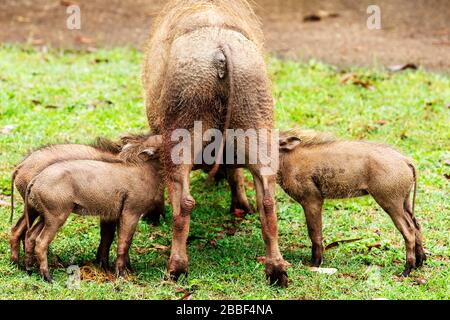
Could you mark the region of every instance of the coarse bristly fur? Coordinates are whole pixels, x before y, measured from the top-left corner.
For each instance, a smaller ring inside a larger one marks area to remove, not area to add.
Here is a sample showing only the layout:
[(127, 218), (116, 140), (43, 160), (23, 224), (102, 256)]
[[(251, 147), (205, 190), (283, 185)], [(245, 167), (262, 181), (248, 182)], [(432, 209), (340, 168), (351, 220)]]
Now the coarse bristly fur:
[[(415, 205), (417, 190), (417, 179), (416, 170), (412, 160), (389, 146), (377, 143), (362, 141), (351, 141), (339, 140), (327, 134), (317, 133), (313, 131), (293, 130), (280, 134), (280, 164), (278, 176), (278, 181), (283, 190), (304, 207), (309, 234), (313, 245), (312, 249), (314, 266), (320, 266), (323, 257), (321, 212), (324, 199), (336, 199), (349, 198), (367, 195), (371, 195), (376, 201), (389, 215), (404, 238), (406, 243), (407, 263), (403, 275), (407, 277), (413, 268), (420, 267), (426, 258), (422, 242), (421, 226), (415, 216)], [(409, 196), (413, 191), (413, 198), (412, 203)]]
[[(173, 239), (168, 268), (170, 276), (174, 279), (187, 272), (188, 262), (185, 248), (190, 214), (195, 206), (195, 200), (190, 193), (189, 174), (193, 169), (190, 163), (176, 164), (172, 158), (172, 151), (177, 142), (173, 141), (172, 134), (177, 129), (183, 129), (193, 133), (195, 122), (202, 122), (203, 133), (210, 129), (215, 129), (224, 133), (229, 129), (252, 129), (258, 132), (264, 129), (269, 136), (274, 128), (274, 103), (263, 51), (263, 39), (261, 25), (248, 1), (241, 0), (169, 0), (155, 22), (144, 50), (145, 55), (142, 76), (148, 122), (151, 129), (162, 136), (161, 160), (172, 206), (174, 220)], [(258, 163), (249, 163), (245, 166), (251, 171), (258, 186), (257, 197), (257, 206), (261, 211), (261, 219), (267, 253), (266, 271), (271, 283), (277, 282), (281, 286), (287, 286), (287, 265), (280, 252), (277, 237), (277, 220), (274, 201), (275, 173), (267, 174), (267, 163), (263, 165), (260, 157)], [(217, 164), (223, 151), (225, 133), (218, 149), (216, 153), (216, 160), (209, 181), (218, 168)], [(248, 143), (238, 151), (247, 158), (250, 150)], [(231, 177), (242, 177), (241, 167)], [(239, 188), (231, 194), (242, 194), (245, 189)], [(277, 160), (272, 155), (269, 167)], [(237, 186), (241, 183), (231, 182), (230, 186)], [(195, 152), (191, 144), (191, 154)]]
[[(91, 145), (69, 144), (71, 143), (42, 146), (31, 152), (17, 165), (12, 175), (11, 184), (11, 207), (10, 224), (13, 220), (14, 208), (14, 184), (24, 200), (25, 198), (26, 189), (32, 179), (48, 166), (62, 161), (73, 160), (96, 160), (113, 163), (119, 163), (123, 161), (119, 155), (125, 143), (133, 142), (137, 144), (147, 139), (149, 135), (143, 135), (127, 134), (122, 136), (121, 141), (113, 141), (109, 139), (100, 137)], [(23, 214), (12, 229), (10, 239), (11, 255), (11, 259), (14, 263), (18, 263), (20, 246), (20, 239), (24, 237), (26, 230), (26, 224), (25, 217)], [(31, 224), (37, 216), (36, 211), (32, 210), (29, 213)]]
[(294, 128), (295, 129), (290, 129), (286, 131), (280, 132), (280, 138), (287, 137), (295, 137), (299, 139), (299, 147), (304, 147), (315, 146), (319, 145), (328, 144), (338, 141), (336, 137), (329, 133), (319, 132), (314, 130)]
[[(118, 223), (119, 243), (116, 264), (116, 274), (120, 276), (124, 275), (129, 264), (128, 251), (137, 222), (141, 216), (159, 216), (163, 214), (164, 204), (164, 190), (162, 186), (158, 162), (155, 158), (155, 150), (148, 146), (138, 154), (131, 152), (137, 158), (132, 160), (133, 164), (122, 162), (113, 163), (95, 160), (73, 160), (61, 161), (47, 167), (30, 181), (26, 190), (24, 214), (26, 218), (28, 231), (25, 238), (25, 257), (26, 267), (30, 272), (32, 265), (32, 249), (35, 248), (36, 253), (40, 267), (41, 274), (47, 281), (51, 281), (47, 259), (47, 247), (61, 226), (71, 213), (98, 215), (102, 221)], [(36, 211), (41, 217), (40, 221), (30, 229), (28, 214), (31, 209)], [(108, 245), (104, 251), (109, 252)]]

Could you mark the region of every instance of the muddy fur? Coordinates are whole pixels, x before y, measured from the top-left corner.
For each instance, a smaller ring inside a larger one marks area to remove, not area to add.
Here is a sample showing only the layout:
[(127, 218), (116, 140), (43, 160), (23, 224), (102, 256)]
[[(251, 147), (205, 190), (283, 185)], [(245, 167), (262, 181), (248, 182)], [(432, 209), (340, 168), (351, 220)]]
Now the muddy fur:
[[(249, 3), (244, 0), (170, 0), (156, 19), (144, 50), (145, 56), (142, 77), (148, 121), (152, 132), (162, 135), (161, 161), (164, 169), (164, 176), (172, 203), (174, 222), (172, 250), (168, 268), (170, 276), (176, 280), (180, 274), (187, 273), (186, 241), (189, 228), (190, 215), (195, 205), (195, 200), (190, 193), (189, 174), (193, 168), (191, 164), (175, 165), (171, 160), (171, 150), (177, 143), (170, 140), (174, 129), (186, 129), (192, 133), (195, 121), (202, 121), (203, 132), (209, 129), (216, 129), (223, 132), (227, 129), (268, 129), (269, 135), (274, 126), (273, 103), (271, 88), (263, 55), (263, 38), (260, 23)], [(274, 203), (275, 175), (262, 175), (263, 164), (247, 165), (257, 183), (257, 205), (261, 213), (262, 228), (268, 254), (265, 272), (271, 281), (287, 286), (286, 265), (278, 248), (277, 220)], [(242, 168), (227, 175), (232, 179), (239, 179), (229, 186), (239, 186), (243, 180)], [(243, 187), (231, 192), (239, 195), (244, 207), (248, 207)], [(248, 146), (236, 152), (248, 155)], [(217, 164), (212, 170), (209, 181), (218, 169)], [(222, 146), (216, 156), (218, 160), (223, 151)]]
[(263, 37), (259, 20), (247, 1), (238, 0), (175, 0), (167, 3), (153, 23), (152, 30), (144, 48), (145, 58), (142, 79), (147, 107), (147, 113), (150, 125), (153, 130), (159, 130), (161, 111), (164, 106), (160, 98), (163, 91), (164, 77), (168, 71), (167, 59), (171, 50), (174, 40), (188, 33), (204, 29), (205, 34), (211, 32), (208, 28), (215, 28), (213, 32), (218, 33), (220, 29), (235, 30), (244, 36), (258, 47), (258, 51), (263, 49)]
[[(310, 131), (292, 131), (280, 134), (280, 165), (278, 179), (280, 186), (293, 198), (303, 206), (306, 217), (309, 235), (313, 245), (313, 266), (319, 266), (323, 258), (321, 211), (324, 199), (340, 199), (371, 195), (384, 210), (389, 214), (398, 230), (402, 233), (406, 243), (406, 253), (407, 259), (406, 268), (403, 275), (407, 276), (413, 268), (421, 266), (426, 258), (423, 247), (420, 225), (414, 215), (417, 183), (416, 170), (411, 160), (389, 146), (376, 143), (360, 141), (343, 141), (336, 139), (329, 135), (317, 133)], [(413, 190), (413, 202), (410, 201), (410, 194)]]
[(129, 263), (128, 251), (138, 220), (142, 216), (158, 210), (158, 217), (163, 206), (163, 189), (159, 172), (159, 161), (154, 160), (155, 151), (148, 147), (131, 163), (118, 162), (114, 163), (92, 160), (71, 160), (58, 162), (46, 168), (35, 177), (29, 184), (26, 192), (24, 212), (27, 218), (31, 209), (37, 211), (41, 217), (40, 221), (27, 231), (25, 242), (26, 252), (25, 259), (27, 270), (31, 270), (32, 264), (32, 248), (34, 247), (39, 262), (41, 275), (47, 280), (51, 281), (48, 269), (47, 256), (47, 249), (57, 232), (72, 212), (84, 215), (99, 215), (103, 223), (112, 222), (118, 222), (118, 250), (116, 264), (116, 273), (120, 276), (126, 274)]

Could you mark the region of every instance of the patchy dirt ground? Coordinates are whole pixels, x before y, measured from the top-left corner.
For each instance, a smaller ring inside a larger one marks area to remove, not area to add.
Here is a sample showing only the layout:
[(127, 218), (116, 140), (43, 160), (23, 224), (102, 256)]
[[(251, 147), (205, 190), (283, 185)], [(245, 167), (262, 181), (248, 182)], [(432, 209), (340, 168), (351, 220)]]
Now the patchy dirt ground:
[[(262, 20), (265, 33), (267, 47), (269, 51), (283, 57), (306, 59), (313, 58), (341, 66), (358, 65), (383, 65), (413, 63), (434, 70), (450, 70), (450, 4), (448, 0), (379, 0), (375, 1), (365, 0), (358, 1), (354, 0), (318, 1), (302, 0), (256, 0), (256, 9)], [(1, 0), (0, 5), (0, 42), (26, 42), (38, 45), (49, 45), (65, 48), (129, 46), (141, 47), (152, 22), (159, 9), (167, 1), (157, 0)], [(76, 31), (66, 29), (66, 8), (67, 4), (79, 4), (81, 9), (82, 30)], [(366, 11), (368, 5), (375, 3), (380, 6), (382, 15), (382, 30), (368, 30), (366, 23), (368, 15)], [(304, 21), (305, 16), (318, 14), (332, 15), (313, 22)]]

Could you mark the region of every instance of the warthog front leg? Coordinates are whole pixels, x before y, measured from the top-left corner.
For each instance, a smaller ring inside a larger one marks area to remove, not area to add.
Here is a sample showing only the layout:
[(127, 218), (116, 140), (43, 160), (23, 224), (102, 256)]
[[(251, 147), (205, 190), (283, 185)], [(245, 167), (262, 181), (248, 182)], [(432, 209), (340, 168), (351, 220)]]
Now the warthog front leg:
[(136, 229), (140, 216), (131, 211), (133, 210), (124, 209), (121, 216), (119, 220), (118, 229), (117, 257), (115, 268), (116, 276), (121, 277), (125, 276), (128, 268), (131, 272), (131, 269), (129, 255), (129, 250), (131, 245), (132, 239)]

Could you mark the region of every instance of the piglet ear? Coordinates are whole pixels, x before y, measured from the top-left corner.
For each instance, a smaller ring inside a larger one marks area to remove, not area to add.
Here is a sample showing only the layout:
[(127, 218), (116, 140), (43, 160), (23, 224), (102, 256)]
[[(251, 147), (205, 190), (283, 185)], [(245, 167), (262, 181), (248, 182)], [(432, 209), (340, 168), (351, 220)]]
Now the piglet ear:
[(289, 136), (291, 137), (280, 138), (279, 141), (279, 148), (280, 152), (289, 152), (293, 150), (301, 144), (301, 139), (297, 137), (293, 136)]
[(157, 148), (161, 146), (162, 144), (162, 135), (151, 135), (145, 142), (145, 146), (153, 147)]
[(150, 147), (150, 148), (145, 149), (139, 153), (139, 158), (143, 160), (144, 161), (146, 161), (159, 158), (158, 157), (158, 155), (157, 148)]
[(122, 134), (120, 137), (121, 143), (124, 145), (129, 144), (132, 138), (133, 137), (129, 134)]

